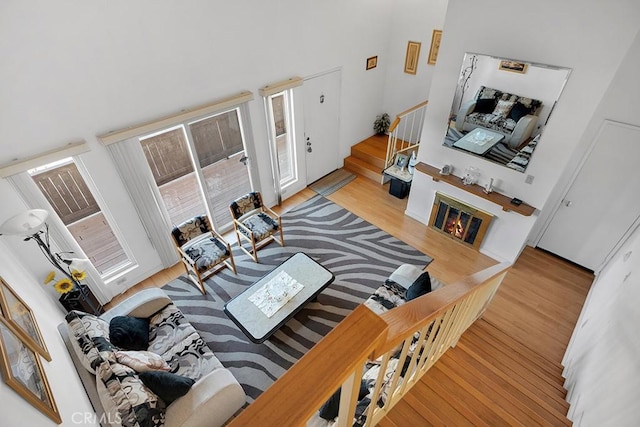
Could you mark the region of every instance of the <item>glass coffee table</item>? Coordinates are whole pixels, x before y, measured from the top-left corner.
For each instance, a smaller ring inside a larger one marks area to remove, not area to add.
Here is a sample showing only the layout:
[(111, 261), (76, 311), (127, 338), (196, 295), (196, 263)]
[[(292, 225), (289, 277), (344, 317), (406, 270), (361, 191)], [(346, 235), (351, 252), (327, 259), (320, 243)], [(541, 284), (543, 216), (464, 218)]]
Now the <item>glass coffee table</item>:
[[(255, 283), (242, 293), (232, 299), (225, 304), (224, 311), (227, 315), (243, 332), (253, 343), (263, 343), (308, 303), (316, 298), (318, 294), (333, 282), (335, 277), (331, 272), (304, 253), (298, 252), (289, 258)], [(257, 292), (263, 290), (265, 286), (269, 286), (283, 276), (289, 277), (303, 287), (270, 317), (250, 299)]]
[(480, 155), (484, 155), (502, 140), (503, 140), (505, 135), (482, 128), (476, 128), (461, 138), (453, 144), (453, 146)]

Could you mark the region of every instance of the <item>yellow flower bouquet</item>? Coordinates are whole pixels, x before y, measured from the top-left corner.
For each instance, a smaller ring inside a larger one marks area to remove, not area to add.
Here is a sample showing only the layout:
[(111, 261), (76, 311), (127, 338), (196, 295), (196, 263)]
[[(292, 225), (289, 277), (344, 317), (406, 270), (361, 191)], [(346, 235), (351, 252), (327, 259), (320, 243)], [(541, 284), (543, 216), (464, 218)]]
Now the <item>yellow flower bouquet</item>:
[(64, 277), (56, 281), (56, 272), (52, 271), (46, 276), (44, 283), (46, 285), (50, 283), (55, 281), (53, 286), (56, 291), (61, 294), (65, 294), (72, 291), (76, 289), (80, 282), (86, 278), (86, 274), (84, 271), (74, 270), (70, 271), (71, 278), (67, 277)]

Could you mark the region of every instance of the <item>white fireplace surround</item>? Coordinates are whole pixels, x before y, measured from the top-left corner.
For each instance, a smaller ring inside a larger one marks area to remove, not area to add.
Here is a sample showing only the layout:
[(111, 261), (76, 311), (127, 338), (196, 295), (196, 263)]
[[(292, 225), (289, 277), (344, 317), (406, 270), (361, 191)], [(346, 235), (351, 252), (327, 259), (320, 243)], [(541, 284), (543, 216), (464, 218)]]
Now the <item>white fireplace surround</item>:
[(413, 197), (409, 198), (406, 214), (411, 217), (427, 225), (435, 198), (435, 192), (439, 191), (495, 215), (479, 250), (482, 253), (499, 261), (515, 262), (526, 244), (529, 234), (537, 219), (537, 212), (530, 216), (524, 216), (518, 213), (503, 211), (500, 206), (465, 191), (454, 186), (441, 181), (433, 181), (430, 176), (422, 173), (415, 173), (413, 181), (411, 191)]

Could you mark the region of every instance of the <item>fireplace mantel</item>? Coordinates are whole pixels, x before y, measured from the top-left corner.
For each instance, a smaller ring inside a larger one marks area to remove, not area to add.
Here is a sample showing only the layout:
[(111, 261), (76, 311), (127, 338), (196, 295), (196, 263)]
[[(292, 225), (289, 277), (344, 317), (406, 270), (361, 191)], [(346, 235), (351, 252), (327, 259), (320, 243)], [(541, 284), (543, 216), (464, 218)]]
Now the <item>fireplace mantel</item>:
[(441, 175), (438, 168), (422, 162), (418, 162), (415, 167), (416, 170), (427, 175), (431, 176), (434, 181), (442, 181), (496, 204), (501, 206), (503, 211), (512, 211), (525, 216), (531, 216), (534, 212), (536, 208), (523, 202), (519, 205), (515, 205), (511, 203), (511, 198), (500, 193), (494, 191), (488, 194), (484, 192), (484, 189), (480, 186), (475, 184), (471, 185), (464, 185), (461, 178), (453, 175)]

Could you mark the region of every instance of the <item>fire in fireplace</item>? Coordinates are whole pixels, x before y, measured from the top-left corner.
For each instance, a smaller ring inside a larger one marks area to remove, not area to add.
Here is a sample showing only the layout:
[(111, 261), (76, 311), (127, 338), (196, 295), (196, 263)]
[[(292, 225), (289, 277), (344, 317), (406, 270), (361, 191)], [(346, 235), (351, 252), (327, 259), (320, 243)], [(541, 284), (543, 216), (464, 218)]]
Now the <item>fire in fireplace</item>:
[(493, 215), (437, 191), (429, 222), (429, 226), (461, 242), (478, 249), (480, 246), (490, 224), (493, 218)]

